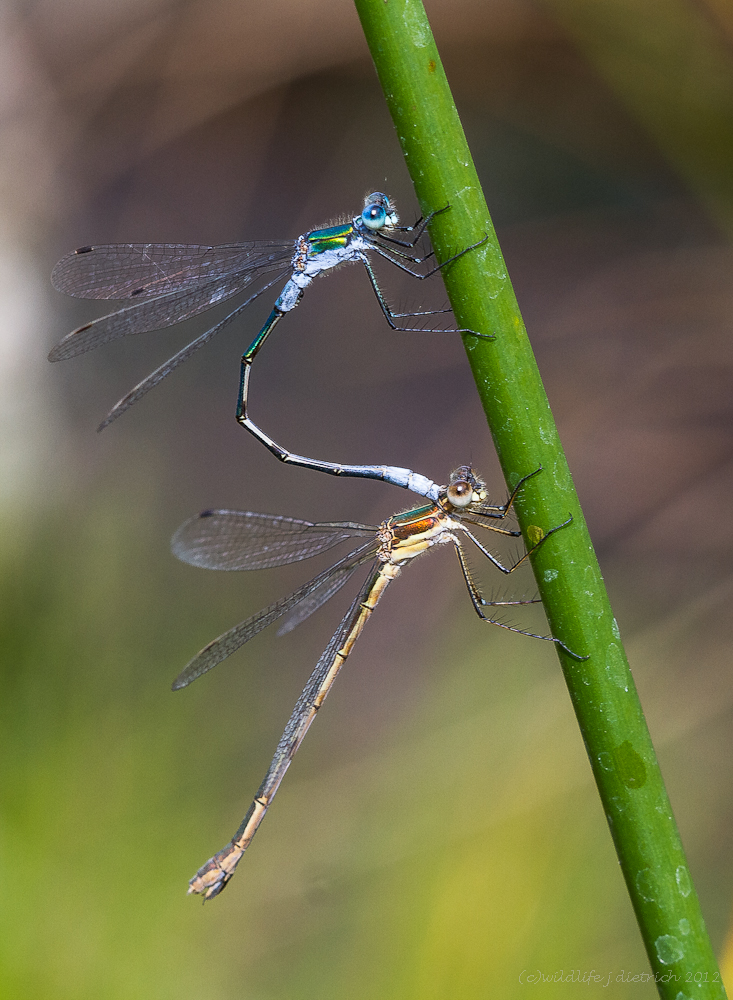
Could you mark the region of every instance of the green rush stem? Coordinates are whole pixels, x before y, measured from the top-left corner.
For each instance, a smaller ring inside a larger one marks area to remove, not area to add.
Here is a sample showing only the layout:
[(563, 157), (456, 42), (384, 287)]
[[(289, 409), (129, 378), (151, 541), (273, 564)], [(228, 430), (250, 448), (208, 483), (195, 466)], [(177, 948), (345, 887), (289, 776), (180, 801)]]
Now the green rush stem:
[(354, 0), (423, 213), (451, 205), (431, 223), (431, 235), (439, 260), (488, 235), (486, 244), (462, 257), (443, 272), (447, 289), (459, 326), (496, 336), (494, 342), (464, 335), (465, 347), (508, 486), (540, 466), (545, 470), (527, 483), (517, 500), (517, 513), (527, 546), (572, 514), (573, 524), (554, 535), (533, 557), (534, 571), (553, 634), (573, 651), (590, 657), (582, 663), (557, 650), (620, 862), (660, 995), (675, 1000), (694, 996), (721, 997), (725, 995), (657, 760), (569, 469), (475, 169), (421, 0)]

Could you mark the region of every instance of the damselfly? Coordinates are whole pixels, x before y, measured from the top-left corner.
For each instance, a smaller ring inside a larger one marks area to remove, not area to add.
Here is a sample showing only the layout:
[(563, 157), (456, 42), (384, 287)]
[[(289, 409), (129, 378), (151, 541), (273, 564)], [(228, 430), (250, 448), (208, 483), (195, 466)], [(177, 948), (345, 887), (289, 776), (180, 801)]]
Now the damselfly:
[(49, 361), (66, 360), (114, 339), (174, 325), (195, 316), (236, 295), (259, 278), (267, 278), (246, 300), (145, 378), (114, 406), (99, 426), (101, 431), (240, 315), (247, 306), (286, 275), (290, 275), (267, 320), (241, 358), (241, 376), (236, 415), (239, 422), (283, 461), (340, 475), (356, 475), (362, 478), (385, 478), (382, 467), (336, 465), (291, 454), (271, 440), (246, 414), (251, 364), (278, 321), (297, 306), (313, 278), (346, 262), (362, 262), (386, 321), (393, 330), (434, 333), (461, 332), (492, 340), (492, 336), (467, 330), (438, 330), (397, 324), (402, 318), (437, 315), (446, 309), (400, 313), (391, 310), (379, 286), (368, 255), (376, 253), (415, 278), (426, 279), (484, 241), (465, 248), (424, 272), (411, 268), (434, 256), (432, 251), (421, 256), (413, 252), (431, 220), (447, 208), (433, 212), (412, 226), (400, 226), (394, 205), (385, 193), (375, 192), (366, 197), (363, 212), (348, 222), (311, 231), (293, 240), (252, 241), (211, 247), (179, 244), (116, 244), (81, 247), (62, 258), (51, 273), (55, 289), (82, 299), (131, 300), (135, 303), (85, 324), (64, 337), (49, 354)]
[(471, 573), (461, 538), (469, 539), (498, 570), (509, 575), (550, 536), (572, 520), (549, 529), (529, 551), (507, 567), (486, 548), (470, 528), (476, 526), (516, 538), (521, 532), (499, 526), (508, 514), (521, 487), (534, 473), (521, 479), (504, 505), (488, 504), (486, 486), (469, 467), (461, 467), (452, 474), (448, 485), (441, 488), (437, 501), (391, 517), (377, 527), (350, 522), (315, 523), (262, 514), (224, 510), (208, 511), (185, 522), (173, 537), (172, 550), (177, 557), (196, 566), (226, 570), (247, 570), (278, 566), (308, 558), (345, 541), (360, 541), (349, 553), (293, 593), (229, 630), (204, 648), (174, 681), (173, 690), (182, 688), (218, 664), (264, 628), (286, 614), (280, 633), (289, 631), (323, 605), (365, 564), (371, 564), (365, 581), (320, 658), (292, 712), (267, 773), (243, 821), (230, 843), (209, 860), (190, 881), (189, 891), (211, 899), (224, 889), (258, 828), (294, 756), (349, 653), (389, 583), (397, 577), (406, 564), (435, 545), (453, 543), (473, 606), (482, 620), (517, 633), (553, 641), (574, 658), (580, 658), (555, 637), (537, 635), (486, 615), (485, 609), (533, 603), (537, 600), (485, 600)]

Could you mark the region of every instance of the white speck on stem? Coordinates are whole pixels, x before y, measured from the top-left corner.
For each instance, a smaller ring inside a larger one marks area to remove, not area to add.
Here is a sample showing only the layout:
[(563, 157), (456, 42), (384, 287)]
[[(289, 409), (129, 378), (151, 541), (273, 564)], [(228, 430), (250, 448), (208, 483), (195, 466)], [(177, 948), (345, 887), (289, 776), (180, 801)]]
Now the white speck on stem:
[(681, 960), (684, 956), (684, 949), (680, 940), (672, 935), (662, 935), (655, 940), (655, 948), (659, 961), (665, 965), (669, 965)]

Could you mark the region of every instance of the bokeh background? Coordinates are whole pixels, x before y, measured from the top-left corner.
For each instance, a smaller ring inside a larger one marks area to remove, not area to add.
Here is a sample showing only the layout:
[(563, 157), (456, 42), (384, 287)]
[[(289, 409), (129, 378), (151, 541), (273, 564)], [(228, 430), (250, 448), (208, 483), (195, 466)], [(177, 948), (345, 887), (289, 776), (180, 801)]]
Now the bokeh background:
[[(353, 8), (344, 1), (50, 0), (7, 2), (0, 7), (0, 605), (0, 992), (11, 998), (199, 998), (555, 998), (608, 986), (604, 997), (654, 997), (655, 987), (637, 979), (648, 967), (553, 649), (478, 623), (450, 551), (422, 560), (389, 592), (297, 758), (261, 831), (225, 895), (203, 908), (184, 894), (188, 877), (234, 833), (290, 711), (348, 596), (280, 640), (266, 633), (189, 690), (172, 695), (169, 683), (199, 646), (322, 568), (312, 564), (254, 575), (209, 573), (176, 563), (168, 551), (169, 536), (184, 518), (209, 505), (375, 523), (411, 502), (401, 490), (283, 468), (233, 422), (239, 355), (272, 306), (264, 296), (227, 332), (100, 436), (93, 429), (117, 398), (201, 329), (204, 321), (112, 344), (66, 364), (48, 365), (45, 353), (62, 335), (103, 310), (53, 292), (48, 275), (60, 255), (81, 244), (118, 241), (216, 242), (291, 236), (360, 209), (364, 193), (384, 188), (411, 222), (417, 207)], [(733, 680), (730, 669), (733, 444), (732, 440), (733, 18), (725, 0), (535, 0), (432, 0), (428, 10), (528, 326), (620, 624), (715, 947), (724, 958), (733, 897)], [(458, 337), (390, 333), (360, 269), (348, 268), (315, 284), (296, 313), (280, 325), (258, 360), (252, 383), (252, 415), (277, 441), (317, 458), (405, 465), (443, 482), (453, 466), (472, 461), (502, 500), (504, 489)], [(380, 268), (391, 300), (415, 308), (444, 303), (441, 282), (426, 288)], [(523, 972), (600, 974), (598, 986), (519, 982)]]

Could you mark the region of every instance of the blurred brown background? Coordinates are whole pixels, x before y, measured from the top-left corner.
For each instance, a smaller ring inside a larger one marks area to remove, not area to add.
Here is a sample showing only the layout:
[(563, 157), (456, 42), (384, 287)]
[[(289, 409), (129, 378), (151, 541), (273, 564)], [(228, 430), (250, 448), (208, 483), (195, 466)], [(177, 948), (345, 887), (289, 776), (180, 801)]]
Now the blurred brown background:
[[(76, 245), (118, 241), (218, 242), (292, 236), (359, 209), (366, 191), (387, 190), (409, 223), (418, 210), (353, 8), (346, 2), (49, 2), (3, 5), (0, 38), (0, 500), (4, 526), (0, 548), (0, 788), (0, 980), (6, 997), (386, 998), (565, 997), (567, 984), (521, 985), (522, 970), (611, 974), (610, 997), (654, 997), (654, 985), (618, 981), (648, 968), (552, 648), (479, 625), (448, 552), (424, 560), (391, 590), (290, 771), (263, 829), (224, 896), (202, 909), (185, 897), (186, 879), (232, 834), (264, 772), (289, 711), (340, 613), (329, 606), (287, 638), (261, 637), (191, 689), (173, 696), (168, 684), (199, 646), (321, 568), (314, 565), (250, 576), (204, 573), (174, 562), (167, 541), (181, 520), (205, 506), (225, 506), (314, 518), (376, 522), (412, 501), (382, 484), (337, 481), (281, 466), (234, 422), (239, 356), (272, 307), (266, 294), (236, 324), (102, 435), (93, 429), (117, 398), (204, 327), (203, 320), (110, 345), (67, 364), (48, 366), (44, 355), (62, 335), (103, 310), (53, 293), (47, 276), (58, 257)], [(733, 896), (731, 867), (733, 680), (730, 675), (732, 416), (733, 18), (722, 0), (488, 3), (434, 0), (428, 8), (611, 593), (715, 947), (723, 952)], [(252, 416), (277, 440), (300, 453), (331, 460), (406, 465), (442, 482), (454, 465), (470, 461), (488, 477), (498, 500), (505, 493), (458, 337), (389, 332), (361, 269), (348, 268), (315, 284), (259, 356), (252, 380)], [(440, 281), (427, 288), (380, 268), (391, 301), (414, 309), (444, 302)]]

